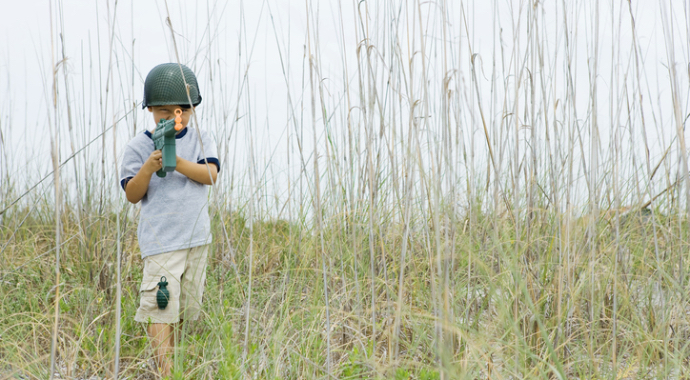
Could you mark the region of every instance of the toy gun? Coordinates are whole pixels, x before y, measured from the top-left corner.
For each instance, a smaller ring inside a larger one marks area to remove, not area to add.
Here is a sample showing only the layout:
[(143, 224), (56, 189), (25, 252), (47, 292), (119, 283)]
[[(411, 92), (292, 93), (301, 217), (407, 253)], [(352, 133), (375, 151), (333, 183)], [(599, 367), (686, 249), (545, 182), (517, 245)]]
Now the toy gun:
[(182, 130), (181, 117), (182, 111), (176, 108), (175, 113), (176, 117), (172, 120), (160, 119), (152, 136), (156, 150), (161, 150), (162, 154), (162, 168), (156, 174), (161, 178), (166, 176), (166, 172), (170, 172), (176, 170), (176, 143), (175, 138), (176, 132)]

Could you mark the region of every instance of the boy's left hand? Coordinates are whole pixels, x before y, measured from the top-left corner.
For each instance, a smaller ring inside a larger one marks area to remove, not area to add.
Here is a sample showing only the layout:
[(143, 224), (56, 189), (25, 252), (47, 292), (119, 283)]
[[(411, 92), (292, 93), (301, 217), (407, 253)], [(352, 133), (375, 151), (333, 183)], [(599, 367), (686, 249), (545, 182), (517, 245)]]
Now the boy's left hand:
[[(201, 164), (192, 162), (177, 156), (176, 159), (176, 171), (197, 182), (208, 185), (211, 185), (215, 183), (217, 178), (217, 166), (214, 164), (209, 164), (207, 170), (207, 165), (204, 163)], [(209, 170), (211, 175), (209, 178)]]

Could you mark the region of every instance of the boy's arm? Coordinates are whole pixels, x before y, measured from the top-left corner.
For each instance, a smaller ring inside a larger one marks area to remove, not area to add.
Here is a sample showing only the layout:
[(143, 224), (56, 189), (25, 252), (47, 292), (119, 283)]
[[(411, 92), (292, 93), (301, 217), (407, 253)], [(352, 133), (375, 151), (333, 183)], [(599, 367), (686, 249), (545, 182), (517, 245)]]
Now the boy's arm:
[(127, 200), (134, 204), (138, 203), (144, 196), (147, 192), (151, 177), (154, 173), (162, 168), (162, 154), (160, 150), (154, 150), (133, 178), (132, 178), (124, 184)]
[[(176, 165), (176, 171), (199, 183), (207, 185), (211, 185), (215, 183), (217, 178), (218, 169), (216, 165), (209, 162), (208, 165), (208, 170), (206, 163), (195, 163), (182, 158), (181, 159), (178, 155)], [(212, 177), (212, 181), (209, 175), (209, 170)]]

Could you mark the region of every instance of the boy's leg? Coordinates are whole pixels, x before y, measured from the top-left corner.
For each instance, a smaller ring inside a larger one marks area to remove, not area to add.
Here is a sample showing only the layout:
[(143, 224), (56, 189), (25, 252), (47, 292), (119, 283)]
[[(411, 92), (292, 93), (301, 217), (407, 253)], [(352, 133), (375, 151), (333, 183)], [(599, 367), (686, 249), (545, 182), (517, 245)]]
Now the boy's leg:
[(185, 264), (185, 271), (181, 279), (180, 302), (180, 319), (191, 321), (197, 320), (200, 313), (205, 286), (206, 270), (210, 245), (205, 245), (194, 247), (189, 249), (188, 255)]
[[(135, 316), (135, 321), (145, 323), (153, 352), (153, 357), (162, 377), (171, 377), (173, 366), (173, 358), (175, 346), (175, 339), (176, 325), (179, 320), (179, 307), (180, 279), (184, 270), (184, 263), (186, 259), (186, 250), (179, 250), (151, 256), (144, 258), (144, 270), (140, 292), (140, 305)], [(157, 302), (157, 293), (162, 276), (166, 277), (170, 298), (166, 309), (159, 309)]]
[(148, 333), (151, 343), (154, 355), (154, 360), (162, 377), (171, 376), (172, 372), (172, 357), (175, 345), (175, 340), (174, 335), (175, 329), (173, 325), (161, 323), (152, 323), (148, 325)]
[[(151, 314), (155, 315), (157, 319), (171, 312), (179, 322), (171, 323), (149, 323), (147, 329), (153, 350), (155, 360), (162, 377), (171, 376), (173, 367), (173, 355), (178, 342), (182, 338), (183, 316), (188, 316), (191, 320), (196, 320), (199, 313), (204, 290), (205, 274), (209, 245), (183, 250), (185, 254), (179, 255), (179, 251), (153, 256), (145, 259), (144, 277), (149, 281), (142, 280), (142, 300), (135, 319), (142, 322), (152, 319)], [(155, 301), (155, 292), (161, 273), (168, 278), (171, 301), (165, 311), (158, 310)], [(184, 287), (180, 284), (179, 280), (184, 281)], [(184, 305), (180, 311), (180, 304)]]

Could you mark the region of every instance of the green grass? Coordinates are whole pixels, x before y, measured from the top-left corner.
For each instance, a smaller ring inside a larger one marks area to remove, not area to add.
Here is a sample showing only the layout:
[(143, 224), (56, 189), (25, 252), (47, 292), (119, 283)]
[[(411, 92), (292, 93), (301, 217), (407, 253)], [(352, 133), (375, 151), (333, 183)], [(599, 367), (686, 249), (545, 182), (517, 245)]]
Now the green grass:
[[(598, 261), (590, 267), (587, 252), (576, 244), (585, 228), (575, 225), (566, 265), (565, 251), (558, 253), (554, 222), (540, 215), (533, 220), (529, 245), (521, 234), (520, 257), (514, 258), (515, 229), (509, 220), (483, 215), (469, 236), (464, 218), (459, 218), (452, 240), (442, 240), (450, 264), (448, 280), (439, 279), (423, 231), (412, 234), (402, 300), (397, 300), (401, 227), (392, 222), (381, 226), (376, 235), (375, 290), (377, 310), (376, 336), (372, 335), (369, 292), (356, 293), (355, 285), (367, 290), (372, 280), (365, 270), (354, 274), (354, 262), (368, 269), (370, 256), (365, 248), (354, 257), (350, 240), (352, 227), (324, 229), (330, 297), (333, 376), (339, 378), (439, 379), (441, 371), (452, 378), (498, 378), (511, 377), (552, 378), (560, 368), (568, 378), (612, 377), (613, 260), (616, 246), (604, 219), (600, 224)], [(240, 278), (236, 279), (217, 242), (209, 264), (203, 315), (199, 321), (185, 325), (183, 347), (178, 358), (178, 374), (186, 378), (242, 378), (245, 374), (264, 379), (325, 377), (326, 341), (322, 273), (313, 232), (287, 221), (258, 222), (253, 226), (254, 268), (247, 358), (243, 361), (247, 256), (249, 237), (243, 216), (218, 212), (236, 248)], [(633, 377), (686, 371), (687, 329), (682, 322), (679, 292), (674, 280), (682, 245), (665, 238), (675, 221), (672, 216), (656, 220), (664, 256), (660, 263), (655, 262), (649, 229), (634, 223), (622, 227), (628, 238), (621, 246), (617, 288), (617, 371)], [(70, 377), (111, 376), (114, 341), (115, 279), (114, 260), (114, 218), (107, 215), (78, 232), (75, 218), (64, 219), (58, 358), (62, 374)], [(10, 265), (3, 268), (0, 295), (0, 366), (5, 373), (45, 379), (52, 331), (54, 280), (51, 256), (34, 261), (35, 252), (49, 250), (54, 238), (50, 220), (27, 218), (2, 256)], [(150, 376), (148, 343), (143, 326), (132, 320), (138, 303), (137, 291), (142, 270), (132, 224), (120, 236), (123, 242), (121, 376), (139, 378)], [(402, 301), (400, 335), (394, 336), (393, 324), (398, 301)], [(360, 230), (358, 246), (368, 247), (367, 234)], [(1, 241), (8, 241), (13, 224), (2, 229)], [(392, 356), (395, 343), (400, 345), (398, 358)], [(99, 237), (92, 241), (82, 238), (90, 233)], [(666, 308), (660, 308), (659, 296), (665, 297)], [(216, 223), (214, 236), (222, 235)], [(594, 321), (590, 317), (590, 307), (594, 306)]]

